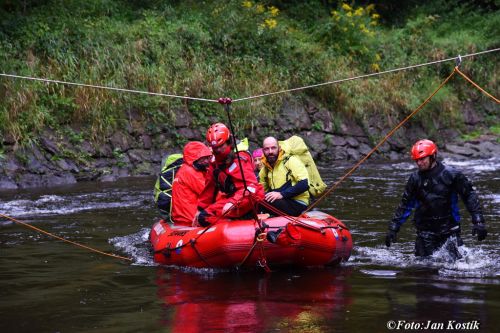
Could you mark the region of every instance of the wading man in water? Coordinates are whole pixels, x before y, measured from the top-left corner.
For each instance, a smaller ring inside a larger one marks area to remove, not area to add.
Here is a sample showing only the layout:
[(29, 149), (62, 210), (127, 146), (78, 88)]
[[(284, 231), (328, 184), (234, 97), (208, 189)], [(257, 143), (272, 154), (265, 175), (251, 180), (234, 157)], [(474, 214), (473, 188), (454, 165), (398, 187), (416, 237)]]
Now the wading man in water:
[(461, 258), (457, 247), (463, 244), (460, 238), (460, 217), (458, 207), (458, 195), (462, 199), (472, 218), (472, 234), (477, 236), (478, 241), (484, 240), (487, 235), (484, 219), (478, 197), (472, 184), (461, 172), (443, 164), (437, 160), (437, 146), (431, 140), (418, 140), (411, 149), (411, 157), (416, 163), (419, 170), (412, 174), (408, 180), (401, 202), (397, 209), (389, 226), (385, 241), (387, 248), (396, 240), (396, 234), (414, 209), (414, 222), (417, 234), (415, 244), (415, 256), (430, 256), (446, 243), (450, 255), (456, 259)]

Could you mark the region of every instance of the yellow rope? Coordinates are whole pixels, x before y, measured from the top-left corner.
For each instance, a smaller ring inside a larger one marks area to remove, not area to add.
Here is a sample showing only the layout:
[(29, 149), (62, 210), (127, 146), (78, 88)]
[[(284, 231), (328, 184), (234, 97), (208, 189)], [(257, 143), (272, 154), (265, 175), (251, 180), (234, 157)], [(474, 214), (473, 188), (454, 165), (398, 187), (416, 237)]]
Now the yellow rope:
[(455, 66), (455, 71), (457, 72), (469, 82), (478, 89), (486, 95), (494, 100), (497, 104), (500, 103), (500, 100), (487, 92), (477, 84), (474, 82), (456, 67)]
[(76, 242), (71, 241), (62, 237), (58, 236), (46, 231), (34, 226), (18, 220), (0, 213), (0, 217), (3, 217), (14, 222), (35, 230), (46, 235), (74, 245), (106, 256), (112, 257), (123, 260), (132, 261), (134, 261), (130, 258), (121, 256), (110, 253), (103, 252), (99, 250), (90, 247)]
[(432, 98), (453, 76), (457, 70), (457, 67), (453, 71), (439, 86), (428, 98), (411, 113), (387, 134), (370, 152), (359, 161), (345, 174), (327, 190), (311, 205), (302, 213), (305, 214), (313, 208), (328, 195), (339, 186), (341, 182), (345, 180), (348, 177), (363, 163), (384, 143), (401, 127), (411, 118), (425, 106)]

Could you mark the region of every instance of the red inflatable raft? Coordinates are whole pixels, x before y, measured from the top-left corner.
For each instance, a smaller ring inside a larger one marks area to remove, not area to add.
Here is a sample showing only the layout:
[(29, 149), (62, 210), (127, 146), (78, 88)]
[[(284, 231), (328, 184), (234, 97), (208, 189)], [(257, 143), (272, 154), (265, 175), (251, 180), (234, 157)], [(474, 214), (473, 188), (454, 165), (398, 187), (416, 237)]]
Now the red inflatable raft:
[[(186, 227), (174, 226), (162, 220), (154, 224), (150, 233), (150, 239), (154, 252), (154, 261), (161, 264), (205, 268), (255, 267), (257, 264), (265, 268), (269, 265), (292, 265), (305, 266), (334, 265), (349, 258), (352, 248), (352, 238), (350, 232), (343, 223), (334, 217), (319, 211), (311, 211), (304, 217), (297, 218), (285, 217), (276, 217), (263, 219), (260, 224), (254, 220), (222, 220), (212, 226), (204, 228), (198, 227)], [(275, 244), (268, 241), (266, 233), (281, 230)]]

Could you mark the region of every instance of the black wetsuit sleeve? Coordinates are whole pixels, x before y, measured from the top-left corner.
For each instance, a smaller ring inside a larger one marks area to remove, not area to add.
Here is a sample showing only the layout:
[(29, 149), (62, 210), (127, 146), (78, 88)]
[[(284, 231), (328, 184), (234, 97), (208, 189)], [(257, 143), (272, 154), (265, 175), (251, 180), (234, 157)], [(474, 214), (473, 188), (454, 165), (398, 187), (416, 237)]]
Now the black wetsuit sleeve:
[(472, 218), (472, 221), (474, 224), (479, 223), (484, 223), (484, 219), (481, 206), (479, 200), (478, 196), (471, 181), (464, 175), (460, 172), (456, 171), (455, 178), (454, 176), (456, 190), (462, 199), (464, 203)]
[(399, 231), (400, 226), (407, 220), (416, 204), (416, 190), (418, 182), (414, 173), (408, 180), (403, 193), (401, 201), (395, 212), (391, 221), (389, 224), (389, 229)]

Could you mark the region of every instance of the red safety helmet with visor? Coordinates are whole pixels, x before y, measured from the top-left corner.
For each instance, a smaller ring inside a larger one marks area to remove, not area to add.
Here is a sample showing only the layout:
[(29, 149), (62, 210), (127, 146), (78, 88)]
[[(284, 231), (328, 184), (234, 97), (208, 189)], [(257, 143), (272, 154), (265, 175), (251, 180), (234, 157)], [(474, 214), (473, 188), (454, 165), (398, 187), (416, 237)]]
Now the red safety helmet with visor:
[(215, 123), (210, 126), (207, 131), (206, 135), (206, 139), (208, 143), (212, 148), (221, 146), (222, 145), (230, 139), (231, 134), (227, 126), (222, 123)]
[(413, 146), (411, 150), (411, 156), (413, 160), (417, 160), (428, 156), (431, 156), (437, 153), (437, 148), (436, 144), (432, 141), (427, 139), (423, 139), (416, 142)]

